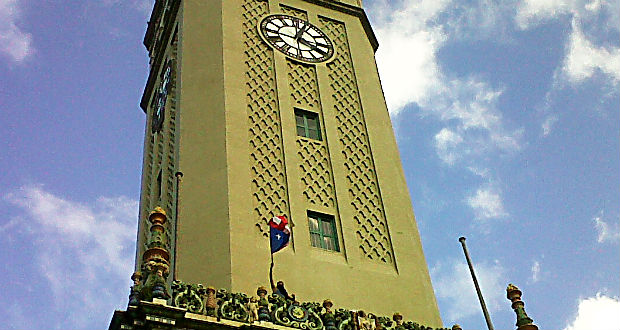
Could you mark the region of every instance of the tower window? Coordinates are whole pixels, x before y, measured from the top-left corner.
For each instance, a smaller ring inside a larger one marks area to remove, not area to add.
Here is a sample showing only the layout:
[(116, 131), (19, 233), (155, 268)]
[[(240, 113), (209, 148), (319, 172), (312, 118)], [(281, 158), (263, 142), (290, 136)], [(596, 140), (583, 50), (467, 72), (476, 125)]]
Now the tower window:
[(162, 186), (162, 170), (160, 170), (157, 179), (157, 198), (158, 202), (161, 198)]
[(296, 121), (297, 135), (308, 138), (318, 140), (322, 140), (320, 132), (319, 117), (317, 113), (296, 109), (295, 112)]
[(308, 214), (309, 228), (312, 246), (333, 251), (339, 251), (338, 240), (335, 221), (333, 216), (309, 211)]

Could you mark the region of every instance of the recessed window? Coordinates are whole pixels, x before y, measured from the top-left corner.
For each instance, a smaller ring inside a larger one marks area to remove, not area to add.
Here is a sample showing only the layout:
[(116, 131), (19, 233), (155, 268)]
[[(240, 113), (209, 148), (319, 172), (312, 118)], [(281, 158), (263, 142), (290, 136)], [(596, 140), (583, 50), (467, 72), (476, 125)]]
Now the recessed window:
[(297, 135), (308, 138), (318, 140), (322, 140), (320, 132), (319, 117), (317, 113), (296, 109), (295, 111), (296, 123)]
[(157, 179), (157, 199), (158, 201), (161, 200), (162, 186), (162, 170), (160, 170)]
[(339, 251), (338, 240), (334, 216), (313, 212), (308, 212), (309, 228), (312, 246), (333, 251)]

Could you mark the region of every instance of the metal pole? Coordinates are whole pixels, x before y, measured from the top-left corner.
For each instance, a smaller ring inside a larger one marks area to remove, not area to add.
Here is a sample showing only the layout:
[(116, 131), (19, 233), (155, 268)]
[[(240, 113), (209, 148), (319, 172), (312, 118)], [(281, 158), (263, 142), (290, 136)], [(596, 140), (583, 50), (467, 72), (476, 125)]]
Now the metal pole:
[(177, 281), (177, 265), (176, 261), (177, 257), (177, 239), (179, 236), (179, 195), (180, 187), (183, 175), (184, 174), (179, 171), (175, 173), (176, 181), (175, 204), (175, 209), (174, 236), (173, 259), (172, 264), (173, 262), (173, 274), (172, 279)]
[(273, 270), (274, 266), (273, 253), (270, 254), (271, 258), (270, 268), (269, 275), (269, 279), (272, 290), (272, 293), (275, 293), (275, 286), (273, 278)]
[(466, 237), (460, 237), (459, 240), (462, 246), (469, 268), (475, 287), (481, 306), (486, 322), (487, 326), (489, 330), (494, 330), (491, 320), (479, 286), (470, 257), (465, 243)]

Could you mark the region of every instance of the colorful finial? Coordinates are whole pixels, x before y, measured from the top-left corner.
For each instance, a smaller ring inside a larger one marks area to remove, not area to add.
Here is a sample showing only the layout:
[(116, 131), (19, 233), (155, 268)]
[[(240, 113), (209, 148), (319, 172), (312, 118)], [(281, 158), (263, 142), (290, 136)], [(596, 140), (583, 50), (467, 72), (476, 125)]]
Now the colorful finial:
[(512, 284), (509, 284), (507, 288), (507, 298), (512, 302), (511, 306), (515, 312), (517, 317), (517, 323), (516, 321), (517, 330), (538, 330), (538, 326), (534, 325), (532, 318), (531, 320), (525, 312), (524, 303), (521, 299), (522, 293), (519, 288)]

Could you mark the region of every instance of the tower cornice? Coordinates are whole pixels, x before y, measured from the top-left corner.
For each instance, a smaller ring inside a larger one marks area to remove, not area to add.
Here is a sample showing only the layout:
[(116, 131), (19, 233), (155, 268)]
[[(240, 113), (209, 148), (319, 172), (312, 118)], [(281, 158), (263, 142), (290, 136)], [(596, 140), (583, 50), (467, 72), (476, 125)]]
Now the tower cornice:
[[(165, 40), (169, 40), (170, 36), (173, 32), (174, 23), (172, 24), (176, 18), (181, 0), (169, 0), (170, 9), (169, 14), (162, 17), (164, 5), (164, 1), (157, 1), (153, 10), (144, 39), (144, 45), (147, 49), (151, 58), (151, 62), (149, 74), (140, 105), (144, 112), (147, 112), (149, 97), (157, 78), (157, 74), (162, 64), (162, 60), (165, 54), (163, 50), (167, 42), (159, 42), (155, 39)], [(163, 26), (163, 30), (161, 35), (158, 39), (156, 31), (160, 20), (167, 20)]]
[(308, 2), (331, 9), (351, 15), (355, 16), (359, 18), (365, 32), (375, 52), (377, 51), (379, 44), (375, 34), (372, 28), (368, 18), (364, 9), (358, 6), (351, 5), (346, 3), (332, 0), (303, 0)]
[(155, 26), (161, 14), (162, 10), (162, 2), (157, 0), (151, 12), (149, 20), (147, 23), (147, 30), (144, 37), (143, 44), (148, 50), (153, 41), (155, 33)]

